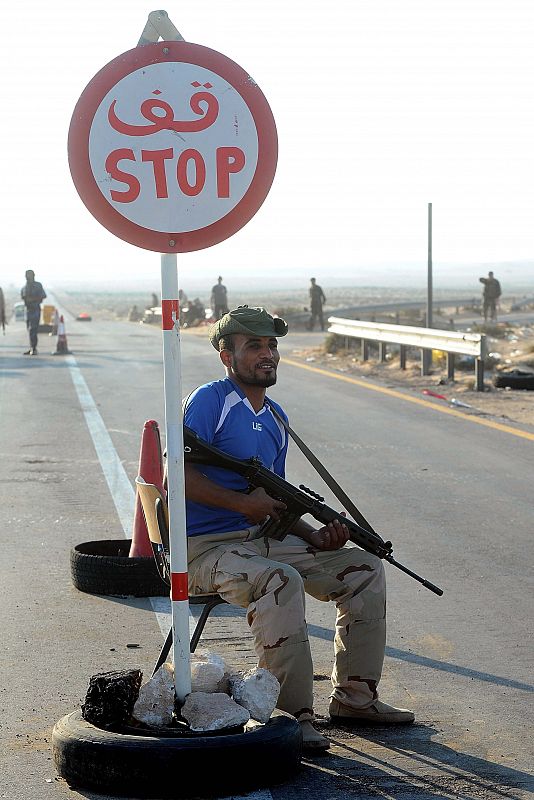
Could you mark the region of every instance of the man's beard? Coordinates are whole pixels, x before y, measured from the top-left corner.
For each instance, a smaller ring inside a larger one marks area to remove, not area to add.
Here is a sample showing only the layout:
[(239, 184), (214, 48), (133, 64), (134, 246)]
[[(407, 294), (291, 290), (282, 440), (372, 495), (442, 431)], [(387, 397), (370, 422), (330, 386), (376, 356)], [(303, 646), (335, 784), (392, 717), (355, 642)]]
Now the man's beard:
[(267, 388), (276, 384), (277, 379), (276, 368), (273, 369), (270, 374), (263, 374), (257, 375), (256, 371), (252, 371), (252, 374), (244, 375), (235, 364), (232, 370), (241, 383), (245, 385), (256, 386)]

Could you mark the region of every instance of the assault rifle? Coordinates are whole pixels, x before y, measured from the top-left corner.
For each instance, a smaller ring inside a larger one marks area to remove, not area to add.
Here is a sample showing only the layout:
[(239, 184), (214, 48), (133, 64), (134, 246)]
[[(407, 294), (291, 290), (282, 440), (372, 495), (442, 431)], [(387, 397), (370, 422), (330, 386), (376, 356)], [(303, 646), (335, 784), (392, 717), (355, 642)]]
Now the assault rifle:
[(184, 458), (187, 463), (215, 466), (235, 472), (244, 477), (252, 488), (262, 487), (268, 495), (285, 503), (287, 509), (279, 512), (280, 520), (269, 518), (260, 527), (261, 535), (280, 540), (291, 531), (297, 521), (305, 514), (309, 514), (325, 526), (337, 518), (348, 527), (350, 540), (363, 549), (385, 560), (410, 576), (439, 596), (443, 595), (443, 590), (415, 573), (394, 559), (392, 554), (394, 545), (389, 541), (384, 541), (375, 531), (367, 529), (350, 519), (341, 517), (340, 513), (325, 504), (324, 499), (310, 489), (301, 485), (298, 489), (263, 465), (257, 458), (241, 460), (227, 454), (205, 442), (190, 427), (184, 426)]

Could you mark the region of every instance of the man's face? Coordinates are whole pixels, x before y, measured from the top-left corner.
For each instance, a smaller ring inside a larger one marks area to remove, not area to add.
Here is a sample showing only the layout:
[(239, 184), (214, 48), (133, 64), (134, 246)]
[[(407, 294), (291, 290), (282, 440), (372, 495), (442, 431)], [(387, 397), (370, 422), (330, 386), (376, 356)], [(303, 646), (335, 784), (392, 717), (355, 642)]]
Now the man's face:
[(233, 377), (242, 384), (251, 386), (270, 387), (276, 383), (277, 375), (277, 368), (280, 358), (278, 351), (278, 343), (276, 337), (258, 337), (235, 334), (234, 339), (235, 351), (223, 351), (223, 362), (229, 371), (229, 377)]

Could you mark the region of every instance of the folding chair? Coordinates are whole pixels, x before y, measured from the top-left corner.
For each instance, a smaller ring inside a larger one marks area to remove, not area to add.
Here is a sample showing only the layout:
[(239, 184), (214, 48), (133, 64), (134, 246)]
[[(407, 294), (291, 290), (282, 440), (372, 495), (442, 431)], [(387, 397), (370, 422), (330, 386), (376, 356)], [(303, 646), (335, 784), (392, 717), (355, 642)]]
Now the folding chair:
[[(141, 476), (137, 476), (136, 481), (137, 490), (139, 495), (156, 564), (161, 578), (170, 587), (169, 544), (169, 519), (167, 502), (157, 485), (146, 483)], [(210, 613), (218, 605), (226, 602), (218, 593), (206, 594), (189, 596), (189, 604), (204, 606), (195, 627), (190, 643), (190, 652), (194, 653)], [(171, 627), (153, 671), (153, 675), (165, 661), (171, 647), (173, 634)]]

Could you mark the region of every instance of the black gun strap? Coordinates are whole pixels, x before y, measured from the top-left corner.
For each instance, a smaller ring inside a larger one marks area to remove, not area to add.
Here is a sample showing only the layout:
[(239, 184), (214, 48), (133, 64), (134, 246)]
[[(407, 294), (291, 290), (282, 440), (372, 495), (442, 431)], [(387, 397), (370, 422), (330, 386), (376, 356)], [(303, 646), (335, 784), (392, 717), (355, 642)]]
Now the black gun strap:
[[(371, 533), (376, 533), (372, 527), (352, 501), (309, 448), (292, 429), (289, 425), (266, 398), (270, 409), (276, 419), (280, 422), (311, 464), (322, 478), (348, 513), (352, 516), (355, 521)], [(188, 401), (194, 390), (193, 390), (182, 400), (182, 408), (184, 413)]]
[(290, 436), (294, 441), (345, 509), (352, 516), (354, 520), (371, 533), (376, 533), (370, 524), (361, 513), (352, 501), (315, 455), (293, 430), (283, 418), (269, 402), (269, 407), (276, 419), (280, 421)]

